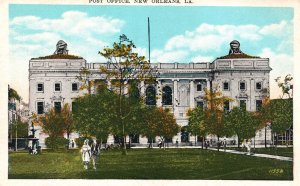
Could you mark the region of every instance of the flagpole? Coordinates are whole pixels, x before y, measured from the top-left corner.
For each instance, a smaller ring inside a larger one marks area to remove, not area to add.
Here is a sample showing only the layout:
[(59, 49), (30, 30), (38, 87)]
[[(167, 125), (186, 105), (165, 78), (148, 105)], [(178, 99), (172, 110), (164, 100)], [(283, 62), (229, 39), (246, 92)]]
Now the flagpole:
[(148, 49), (149, 61), (150, 63), (150, 20), (148, 16)]

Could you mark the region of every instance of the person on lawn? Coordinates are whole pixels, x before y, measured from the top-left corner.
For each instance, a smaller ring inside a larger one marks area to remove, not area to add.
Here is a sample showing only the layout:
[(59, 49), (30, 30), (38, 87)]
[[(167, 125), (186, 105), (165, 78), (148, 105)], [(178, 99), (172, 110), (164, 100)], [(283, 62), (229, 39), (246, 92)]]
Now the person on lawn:
[(84, 143), (81, 149), (82, 156), (82, 160), (84, 165), (84, 169), (88, 170), (86, 169), (88, 169), (88, 165), (90, 161), (91, 153), (91, 148), (88, 143), (89, 141), (87, 138), (84, 142)]
[(96, 171), (96, 167), (97, 159), (100, 154), (100, 145), (96, 139), (94, 139), (92, 144), (91, 147), (91, 157), (93, 166), (93, 170), (94, 168)]

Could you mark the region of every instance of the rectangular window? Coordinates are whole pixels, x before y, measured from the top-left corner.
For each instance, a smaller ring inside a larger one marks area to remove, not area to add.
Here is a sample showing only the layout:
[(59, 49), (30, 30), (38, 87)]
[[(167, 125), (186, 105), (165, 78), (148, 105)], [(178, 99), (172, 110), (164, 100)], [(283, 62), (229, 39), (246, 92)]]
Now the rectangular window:
[(203, 101), (198, 101), (197, 103), (197, 107), (202, 107), (203, 109), (204, 105)]
[(59, 83), (55, 83), (55, 91), (61, 91), (61, 84)]
[(43, 92), (44, 90), (44, 84), (42, 83), (38, 83), (37, 86), (37, 91), (39, 92)]
[(197, 91), (202, 91), (202, 84), (197, 84)]
[(43, 114), (44, 112), (44, 102), (37, 102), (37, 114)]
[(183, 117), (183, 113), (179, 113), (179, 116), (182, 117)]
[(228, 82), (224, 82), (223, 85), (223, 90), (225, 91), (229, 91), (229, 83)]
[(262, 88), (262, 83), (261, 82), (257, 82), (256, 85), (256, 90), (261, 90)]
[(224, 101), (224, 111), (229, 111), (229, 101)]
[(239, 85), (240, 89), (241, 91), (242, 89), (242, 91), (246, 89), (246, 83), (244, 82), (240, 82), (240, 87)]
[(256, 111), (260, 111), (262, 107), (262, 100), (256, 100)]
[(55, 111), (59, 113), (60, 111), (61, 113), (61, 102), (54, 102), (54, 105)]
[(72, 83), (72, 91), (78, 91), (78, 83)]
[(246, 110), (246, 100), (240, 100), (240, 108), (244, 110)]

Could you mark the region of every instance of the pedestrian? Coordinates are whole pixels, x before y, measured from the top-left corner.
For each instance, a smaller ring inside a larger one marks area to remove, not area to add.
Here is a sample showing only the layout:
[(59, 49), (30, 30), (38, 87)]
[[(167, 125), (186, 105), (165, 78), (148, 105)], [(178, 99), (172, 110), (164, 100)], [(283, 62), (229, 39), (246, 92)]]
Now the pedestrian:
[(251, 140), (247, 140), (247, 150), (249, 155), (251, 155)]
[(224, 152), (226, 152), (226, 149), (227, 143), (225, 138), (223, 141), (223, 144)]
[(74, 140), (72, 140), (71, 147), (74, 148), (75, 146)]
[(91, 154), (91, 148), (88, 143), (89, 141), (87, 138), (84, 142), (84, 143), (81, 149), (82, 156), (82, 160), (84, 165), (84, 169), (88, 170), (86, 169), (88, 169), (88, 165), (90, 160)]
[(100, 154), (100, 146), (99, 142), (95, 139), (94, 139), (92, 144), (91, 147), (91, 157), (94, 171), (95, 169), (96, 171), (96, 166), (98, 157)]

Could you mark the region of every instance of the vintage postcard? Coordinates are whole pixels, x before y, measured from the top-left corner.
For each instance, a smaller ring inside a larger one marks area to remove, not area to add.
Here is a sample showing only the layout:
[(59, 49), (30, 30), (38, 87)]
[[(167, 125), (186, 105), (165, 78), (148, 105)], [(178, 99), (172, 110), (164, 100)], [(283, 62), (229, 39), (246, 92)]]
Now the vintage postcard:
[(297, 70), (299, 55), (299, 37), (297, 33), (299, 20), (299, 1), (276, 2), (270, 1), (215, 1), (181, 0), (133, 0), (19, 1), (8, 0), (2, 3), (1, 20), (3, 27), (1, 53), (3, 82), (1, 86), (2, 97), (1, 106), (2, 135), (1, 140), (1, 185), (39, 184), (48, 185), (61, 184), (80, 185), (85, 184), (100, 185), (167, 185), (198, 184), (213, 185), (219, 184), (232, 185), (244, 184), (275, 185), (297, 185), (299, 169), (296, 159), (299, 145), (297, 141), (297, 100), (297, 87), (299, 76)]

